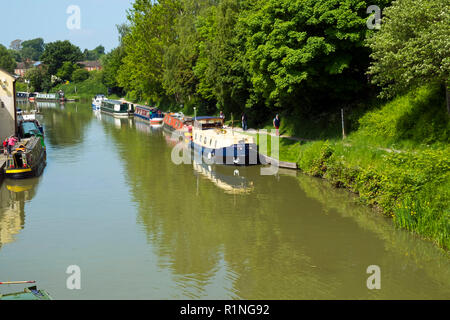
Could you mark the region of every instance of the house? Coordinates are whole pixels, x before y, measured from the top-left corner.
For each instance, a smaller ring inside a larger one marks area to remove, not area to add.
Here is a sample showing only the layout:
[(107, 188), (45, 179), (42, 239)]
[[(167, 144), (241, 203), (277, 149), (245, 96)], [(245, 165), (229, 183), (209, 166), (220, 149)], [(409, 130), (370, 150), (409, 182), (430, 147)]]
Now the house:
[(28, 69), (26, 64), (23, 62), (19, 62), (16, 67), (14, 71), (15, 74), (20, 77), (24, 77), (25, 74), (27, 70)]
[(17, 63), (17, 65), (14, 71), (15, 75), (16, 75), (20, 77), (24, 77), (24, 76), (28, 70), (29, 69), (32, 67), (39, 67), (41, 66), (41, 62), (37, 62), (29, 60), (26, 61)]
[(0, 141), (11, 135), (15, 134), (17, 130), (16, 123), (16, 91), (15, 87), (16, 81), (16, 77), (1, 69), (0, 70)]
[(103, 69), (102, 68), (100, 61), (96, 60), (98, 61), (86, 61), (78, 62), (78, 64), (82, 66), (82, 67), (88, 71), (99, 70)]

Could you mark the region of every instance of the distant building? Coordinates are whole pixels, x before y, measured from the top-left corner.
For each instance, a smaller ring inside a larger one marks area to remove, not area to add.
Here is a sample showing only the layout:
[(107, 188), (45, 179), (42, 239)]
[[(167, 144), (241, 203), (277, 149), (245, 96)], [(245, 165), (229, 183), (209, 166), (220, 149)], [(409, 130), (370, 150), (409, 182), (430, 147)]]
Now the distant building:
[(87, 61), (79, 62), (78, 64), (82, 66), (82, 67), (88, 71), (99, 70), (103, 69), (102, 68), (100, 61), (96, 60), (98, 61)]
[(17, 65), (14, 71), (15, 75), (19, 76), (20, 77), (24, 77), (24, 76), (29, 69), (33, 67), (40, 67), (42, 66), (40, 61), (34, 62), (36, 61), (26, 60), (28, 61), (16, 63), (18, 64)]
[(25, 74), (27, 70), (28, 69), (26, 64), (23, 62), (19, 62), (16, 67), (14, 71), (14, 72), (17, 76), (24, 77)]

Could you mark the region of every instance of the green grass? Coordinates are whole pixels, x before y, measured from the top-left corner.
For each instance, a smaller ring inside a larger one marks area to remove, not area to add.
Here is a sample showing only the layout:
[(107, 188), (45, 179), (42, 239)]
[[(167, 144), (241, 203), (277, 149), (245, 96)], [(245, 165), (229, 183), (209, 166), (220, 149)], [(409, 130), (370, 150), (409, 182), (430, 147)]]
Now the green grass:
[(64, 91), (66, 98), (71, 99), (83, 99), (81, 100), (91, 99), (98, 94), (102, 94), (106, 95), (108, 91), (105, 85), (102, 83), (98, 73), (96, 72), (91, 72), (90, 78), (84, 81), (76, 83), (77, 82), (72, 82), (68, 84), (62, 84), (55, 86), (57, 87), (52, 88), (51, 92), (56, 92), (60, 90)]
[(415, 90), (406, 95), (397, 98), (380, 108), (365, 114), (359, 121), (360, 127), (344, 141), (340, 139), (319, 140), (301, 145), (297, 163), (301, 170), (310, 175), (327, 179), (337, 187), (345, 187), (359, 194), (361, 202), (378, 208), (386, 215), (392, 217), (396, 226), (409, 230), (427, 239), (448, 250), (450, 246), (450, 147), (448, 143), (450, 123), (445, 106), (445, 94), (439, 87), (431, 85)]

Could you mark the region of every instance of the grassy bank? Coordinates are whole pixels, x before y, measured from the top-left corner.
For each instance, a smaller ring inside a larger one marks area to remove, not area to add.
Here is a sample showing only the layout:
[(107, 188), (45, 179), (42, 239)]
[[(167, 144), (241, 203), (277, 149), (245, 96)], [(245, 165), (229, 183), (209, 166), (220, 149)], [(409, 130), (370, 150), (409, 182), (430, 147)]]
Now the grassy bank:
[(101, 74), (97, 72), (92, 71), (89, 78), (87, 80), (80, 82), (72, 82), (68, 84), (62, 84), (55, 86), (57, 87), (52, 88), (51, 92), (56, 92), (60, 90), (64, 91), (66, 98), (70, 99), (85, 100), (89, 100), (93, 98), (97, 94), (102, 94), (107, 95), (108, 91), (106, 86), (102, 83), (101, 78)]
[(312, 176), (325, 178), (337, 187), (345, 187), (358, 194), (362, 202), (380, 209), (384, 214), (392, 217), (395, 225), (413, 232), (448, 250), (450, 246), (450, 149), (449, 141), (450, 121), (446, 110), (443, 90), (437, 86), (426, 86), (390, 102), (378, 109), (367, 113), (359, 119), (359, 128), (350, 134), (344, 141), (338, 138), (308, 142), (298, 142), (281, 139), (280, 146), (280, 159), (286, 161), (296, 161), (302, 171)]

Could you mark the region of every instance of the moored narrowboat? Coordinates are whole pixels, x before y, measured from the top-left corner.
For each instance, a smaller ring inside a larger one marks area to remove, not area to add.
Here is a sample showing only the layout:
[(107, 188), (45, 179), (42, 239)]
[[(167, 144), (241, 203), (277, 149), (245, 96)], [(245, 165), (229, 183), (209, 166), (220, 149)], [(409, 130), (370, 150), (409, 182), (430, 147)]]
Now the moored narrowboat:
[(57, 101), (62, 102), (66, 101), (65, 95), (63, 91), (59, 91), (55, 93), (46, 93), (48, 94), (42, 93), (37, 93), (35, 97), (35, 101)]
[[(0, 291), (0, 300), (52, 300), (52, 298), (47, 291), (42, 289), (38, 289), (37, 286), (26, 287), (22, 292), (18, 292), (3, 294)], [(31, 283), (35, 283), (35, 281), (12, 281), (8, 282), (0, 282), (0, 286), (2, 284), (10, 285)]]
[(15, 179), (23, 179), (41, 175), (46, 164), (46, 149), (41, 137), (34, 135), (29, 138), (22, 139), (7, 157), (6, 166), (4, 170), (5, 176), (6, 178)]
[(133, 111), (132, 107), (127, 103), (119, 101), (106, 99), (107, 100), (103, 100), (101, 106), (100, 110), (104, 113), (112, 115), (115, 117), (128, 117), (132, 115)]
[(163, 128), (169, 131), (177, 131), (175, 130), (183, 131), (187, 131), (190, 124), (191, 126), (192, 124), (192, 118), (186, 117), (181, 113), (166, 113), (163, 120)]
[(258, 150), (254, 137), (233, 131), (232, 129), (225, 129), (223, 126), (223, 119), (219, 117), (196, 117), (194, 120), (194, 125), (192, 129), (192, 139), (190, 143), (196, 157), (202, 156), (204, 160), (215, 164), (238, 165), (253, 165), (258, 164)]
[(161, 127), (163, 123), (164, 115), (159, 109), (157, 109), (151, 114), (150, 119), (150, 125), (154, 127)]
[(150, 121), (151, 114), (157, 109), (149, 107), (146, 106), (136, 105), (135, 108), (134, 116), (144, 120)]

